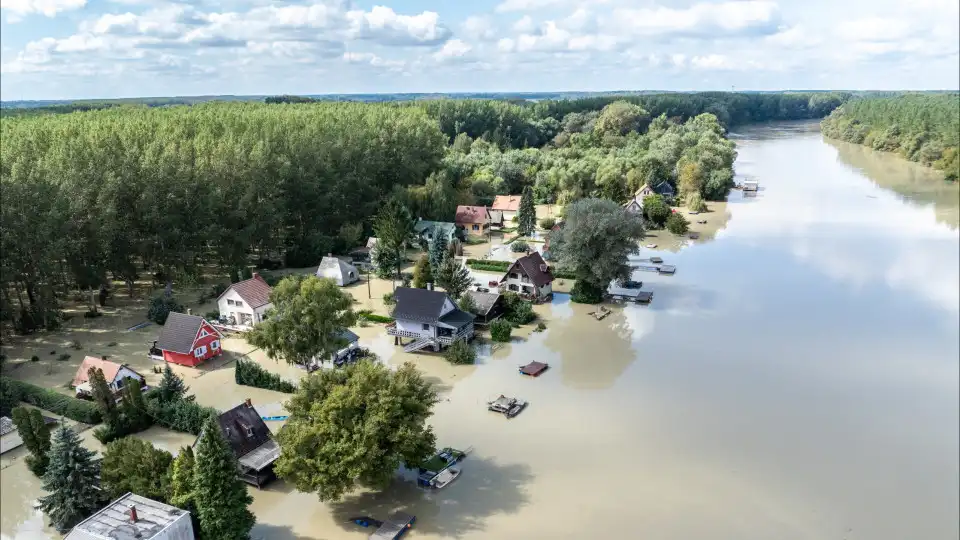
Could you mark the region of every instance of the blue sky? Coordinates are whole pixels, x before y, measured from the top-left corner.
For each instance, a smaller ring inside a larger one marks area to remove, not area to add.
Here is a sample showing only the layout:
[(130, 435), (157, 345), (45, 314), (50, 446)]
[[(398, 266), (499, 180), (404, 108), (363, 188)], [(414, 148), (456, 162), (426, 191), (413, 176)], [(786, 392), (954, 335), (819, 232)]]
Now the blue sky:
[(960, 83), (960, 4), (955, 0), (686, 0), (423, 0), (389, 1), (308, 0), (295, 2), (260, 0), (0, 0), (0, 93), (3, 100), (225, 94), (597, 90), (658, 89), (666, 90), (885, 89), (956, 89)]

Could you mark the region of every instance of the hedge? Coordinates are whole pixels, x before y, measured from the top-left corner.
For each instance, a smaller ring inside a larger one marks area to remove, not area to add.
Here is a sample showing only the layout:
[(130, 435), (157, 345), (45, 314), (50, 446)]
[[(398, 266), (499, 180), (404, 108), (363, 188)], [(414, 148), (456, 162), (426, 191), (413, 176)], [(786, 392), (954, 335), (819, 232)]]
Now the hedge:
[(56, 391), (44, 388), (25, 382), (13, 379), (7, 379), (8, 388), (12, 388), (19, 396), (20, 400), (24, 402), (65, 417), (75, 421), (90, 424), (98, 424), (102, 420), (100, 411), (94, 403), (62, 394)]
[(501, 272), (506, 272), (512, 264), (511, 262), (505, 261), (482, 260), (472, 259), (467, 259), (466, 263), (469, 268), (480, 271)]
[(244, 385), (287, 393), (292, 393), (296, 392), (296, 385), (284, 380), (277, 374), (267, 371), (256, 362), (247, 360), (238, 360), (235, 372), (235, 382), (240, 385)]
[(359, 316), (371, 322), (380, 323), (390, 323), (395, 321), (395, 319), (391, 317), (370, 313), (366, 313), (361, 315)]
[(157, 425), (170, 429), (199, 436), (201, 430), (208, 417), (212, 415), (220, 415), (219, 411), (213, 408), (201, 406), (189, 399), (181, 399), (170, 402), (161, 402), (159, 398), (159, 392), (151, 391), (145, 394), (148, 412)]

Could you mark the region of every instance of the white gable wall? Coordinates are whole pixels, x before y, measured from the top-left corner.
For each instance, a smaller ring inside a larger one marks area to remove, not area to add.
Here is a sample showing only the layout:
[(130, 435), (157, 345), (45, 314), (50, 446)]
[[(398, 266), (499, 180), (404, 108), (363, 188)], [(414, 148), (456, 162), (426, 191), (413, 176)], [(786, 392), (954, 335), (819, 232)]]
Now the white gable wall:
[[(232, 316), (237, 324), (241, 325), (241, 314), (247, 315), (252, 322), (250, 326), (255, 325), (263, 320), (266, 311), (272, 308), (272, 302), (254, 309), (245, 301), (240, 296), (235, 290), (231, 289), (222, 295), (218, 302), (218, 309), (221, 316), (228, 317)], [(228, 304), (228, 300), (233, 301), (233, 305)], [(236, 305), (238, 301), (241, 305)]]
[[(115, 391), (130, 383), (123, 379), (134, 379), (140, 382), (142, 386), (143, 381), (143, 377), (125, 366), (122, 366), (113, 381), (109, 383), (110, 388)], [(122, 384), (118, 384), (119, 381), (123, 381)]]

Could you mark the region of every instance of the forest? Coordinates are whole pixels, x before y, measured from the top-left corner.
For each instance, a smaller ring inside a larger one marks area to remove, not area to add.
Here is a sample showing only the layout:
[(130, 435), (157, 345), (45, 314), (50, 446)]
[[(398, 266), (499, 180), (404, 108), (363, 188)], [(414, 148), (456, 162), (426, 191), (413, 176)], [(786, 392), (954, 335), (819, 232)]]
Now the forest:
[(305, 103), (221, 102), (166, 107), (114, 106), (99, 110), (0, 119), (0, 246), (1, 252), (0, 317), (22, 332), (57, 324), (59, 299), (70, 287), (93, 290), (114, 281), (126, 283), (132, 295), (134, 281), (146, 275), (161, 283), (197, 279), (204, 267), (233, 273), (252, 264), (315, 265), (324, 254), (349, 249), (372, 231), (371, 219), (388, 199), (404, 204), (415, 218), (451, 221), (457, 204), (488, 204), (496, 194), (517, 194), (530, 186), (538, 203), (570, 203), (584, 197), (601, 197), (620, 202), (644, 183), (671, 182), (684, 197), (696, 192), (706, 200), (722, 200), (733, 185), (734, 144), (726, 138), (726, 128), (743, 122), (822, 117), (848, 96), (823, 93), (747, 94), (649, 94), (531, 102), (484, 100), (434, 100), (392, 103), (322, 102)]
[(897, 153), (905, 158), (944, 171), (946, 180), (957, 181), (960, 176), (960, 94), (953, 93), (935, 94), (909, 94), (887, 97), (873, 97), (850, 100), (835, 110), (821, 122), (822, 132), (832, 138), (864, 145), (877, 150)]

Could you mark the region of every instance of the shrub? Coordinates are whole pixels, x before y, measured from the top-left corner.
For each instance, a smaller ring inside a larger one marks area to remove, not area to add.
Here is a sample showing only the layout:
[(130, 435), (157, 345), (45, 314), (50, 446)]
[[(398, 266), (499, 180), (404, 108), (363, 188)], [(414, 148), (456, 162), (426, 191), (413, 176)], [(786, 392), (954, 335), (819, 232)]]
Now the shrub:
[(502, 342), (509, 342), (511, 338), (512, 326), (509, 322), (503, 319), (497, 319), (491, 323), (490, 328), (491, 337), (493, 341)]
[(666, 229), (673, 234), (678, 235), (685, 234), (688, 230), (688, 222), (680, 213), (672, 213), (666, 220)]
[(114, 347), (118, 345), (118, 343), (114, 341), (112, 341), (107, 344), (108, 347)]
[(81, 350), (82, 348), (82, 344), (78, 341), (73, 341), (70, 343), (70, 347), (76, 350)]
[(532, 309), (532, 303), (521, 299), (517, 293), (508, 292), (503, 295), (503, 303), (505, 313), (504, 318), (510, 322), (519, 325), (529, 323), (536, 319), (536, 315)]
[(578, 280), (571, 290), (571, 301), (578, 303), (591, 304), (602, 302), (604, 290), (591, 284), (590, 284), (583, 280)]
[(497, 272), (506, 272), (512, 263), (508, 261), (485, 260), (471, 259), (467, 259), (466, 263), (467, 267), (478, 271)]
[(451, 344), (444, 353), (444, 358), (450, 363), (458, 365), (471, 365), (475, 363), (476, 359), (476, 350), (466, 340), (460, 339)]
[(147, 319), (160, 325), (165, 324), (170, 312), (183, 312), (185, 308), (172, 297), (163, 296), (159, 296), (151, 299), (147, 315)]
[(383, 296), (383, 300), (384, 304), (390, 306), (390, 305), (394, 305), (396, 304), (396, 300), (394, 296), (394, 293), (390, 292), (391, 293), (385, 293)]
[(84, 318), (96, 318), (100, 317), (104, 314), (103, 313), (99, 311), (89, 310), (84, 313)]
[(698, 212), (703, 212), (707, 211), (707, 206), (705, 202), (704, 202), (700, 193), (691, 193), (687, 198), (686, 202), (687, 206), (691, 211)]
[(63, 361), (69, 360), (71, 357), (71, 355), (67, 353), (62, 353), (57, 359), (57, 360), (62, 362)]
[(543, 331), (547, 328), (544, 322), (540, 321), (537, 325), (534, 331), (538, 332), (542, 332)]
[(284, 380), (278, 375), (266, 370), (256, 362), (247, 360), (238, 360), (235, 372), (235, 381), (237, 384), (278, 391), (286, 393), (292, 393), (296, 392), (296, 385)]
[(395, 321), (392, 317), (386, 316), (370, 313), (360, 314), (360, 318), (371, 322), (382, 323), (390, 323)]
[(566, 279), (575, 280), (577, 279), (576, 275), (572, 272), (566, 270), (562, 270), (551, 268), (551, 272), (553, 276), (557, 279)]
[(525, 252), (529, 250), (529, 245), (525, 241), (519, 240), (511, 243), (511, 251), (516, 252)]
[(205, 315), (205, 319), (214, 321), (219, 319), (220, 317), (220, 312), (217, 310), (211, 310), (213, 311), (208, 311)]
[(40, 408), (66, 417), (76, 421), (91, 424), (98, 424), (101, 420), (101, 414), (97, 407), (94, 403), (69, 396), (25, 382), (11, 379), (7, 383), (15, 391), (22, 401)]
[(30, 359), (31, 362), (39, 362), (40, 358), (36, 355), (32, 355)]
[(195, 435), (199, 435), (205, 421), (212, 415), (220, 415), (218, 410), (202, 406), (189, 399), (180, 399), (165, 403), (158, 400), (159, 394), (154, 391), (146, 393), (147, 411), (158, 425), (174, 430)]
[(212, 298), (217, 298), (226, 291), (228, 285), (221, 283), (217, 283), (212, 286)]
[(539, 224), (540, 224), (541, 229), (547, 230), (551, 230), (555, 226), (556, 222), (554, 218), (550, 217), (546, 217), (541, 219)]

